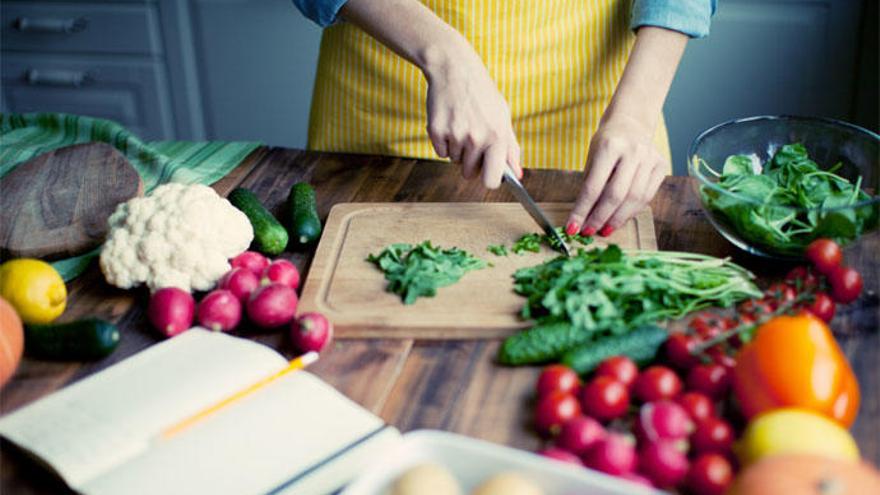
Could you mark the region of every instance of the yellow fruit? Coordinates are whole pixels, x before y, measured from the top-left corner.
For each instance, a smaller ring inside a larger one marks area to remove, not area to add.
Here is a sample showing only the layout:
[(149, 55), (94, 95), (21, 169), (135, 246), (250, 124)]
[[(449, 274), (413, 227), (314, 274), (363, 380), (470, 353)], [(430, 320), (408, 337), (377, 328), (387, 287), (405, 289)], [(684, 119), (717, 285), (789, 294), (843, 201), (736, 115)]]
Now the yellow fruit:
[(855, 461), (860, 458), (857, 444), (847, 430), (832, 420), (824, 416), (805, 409), (785, 408), (770, 411), (758, 416), (749, 423), (737, 446), (737, 452), (743, 464), (750, 464), (766, 457), (778, 454), (815, 454), (834, 459)]
[(49, 264), (37, 259), (22, 258), (9, 261), (0, 265), (0, 296), (7, 300), (14, 308), (25, 324), (43, 324), (50, 323), (63, 313), (66, 305), (67, 291), (63, 280), (56, 270)]

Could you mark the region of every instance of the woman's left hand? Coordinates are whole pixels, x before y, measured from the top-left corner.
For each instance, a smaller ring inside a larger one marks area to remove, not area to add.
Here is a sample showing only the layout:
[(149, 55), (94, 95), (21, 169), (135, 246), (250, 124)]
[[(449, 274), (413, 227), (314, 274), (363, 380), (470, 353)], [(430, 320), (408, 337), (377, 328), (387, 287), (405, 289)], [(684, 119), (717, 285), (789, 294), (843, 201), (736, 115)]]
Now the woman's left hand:
[(669, 168), (668, 162), (657, 150), (653, 142), (654, 130), (634, 118), (624, 115), (606, 115), (591, 140), (587, 162), (587, 174), (573, 209), (566, 224), (566, 233), (573, 234), (579, 231), (585, 236), (597, 233), (606, 237), (647, 206), (658, 190)]

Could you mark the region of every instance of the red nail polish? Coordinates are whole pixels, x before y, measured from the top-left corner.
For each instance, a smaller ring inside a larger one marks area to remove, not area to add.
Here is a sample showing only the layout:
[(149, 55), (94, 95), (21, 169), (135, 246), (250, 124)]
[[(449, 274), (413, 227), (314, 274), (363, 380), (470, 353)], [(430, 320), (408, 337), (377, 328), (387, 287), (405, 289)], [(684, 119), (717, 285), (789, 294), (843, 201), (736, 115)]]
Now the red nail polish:
[(581, 235), (586, 236), (593, 236), (596, 232), (596, 230), (592, 227), (586, 226), (581, 230)]
[(567, 224), (566, 229), (565, 231), (567, 235), (574, 235), (578, 230), (578, 224), (572, 221)]
[(614, 231), (615, 230), (612, 226), (606, 225), (601, 229), (600, 234), (603, 237), (607, 237), (611, 235)]

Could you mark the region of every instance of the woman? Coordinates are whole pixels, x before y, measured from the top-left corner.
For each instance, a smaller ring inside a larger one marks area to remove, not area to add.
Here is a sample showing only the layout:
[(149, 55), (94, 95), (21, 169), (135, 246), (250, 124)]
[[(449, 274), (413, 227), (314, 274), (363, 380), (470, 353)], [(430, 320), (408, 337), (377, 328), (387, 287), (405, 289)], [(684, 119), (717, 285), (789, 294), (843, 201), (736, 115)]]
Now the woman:
[(326, 28), (323, 35), (310, 120), (309, 147), (316, 150), (362, 152), (426, 158), (447, 158), (461, 165), (464, 178), (481, 177), (486, 188), (498, 188), (504, 168), (509, 165), (520, 176), (523, 167), (586, 170), (586, 177), (565, 229), (569, 233), (608, 235), (646, 206), (671, 168), (662, 107), (688, 38), (706, 36), (716, 0), (422, 0), (294, 0), (301, 12)]

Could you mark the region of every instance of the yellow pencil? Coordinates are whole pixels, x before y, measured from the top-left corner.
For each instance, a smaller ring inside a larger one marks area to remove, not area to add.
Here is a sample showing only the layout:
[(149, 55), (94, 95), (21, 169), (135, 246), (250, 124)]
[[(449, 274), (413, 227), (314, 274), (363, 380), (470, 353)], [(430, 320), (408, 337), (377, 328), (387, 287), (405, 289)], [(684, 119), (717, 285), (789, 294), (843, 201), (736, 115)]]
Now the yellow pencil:
[(318, 353), (314, 352), (308, 352), (294, 359), (283, 369), (237, 392), (164, 430), (161, 435), (164, 440), (172, 437), (196, 423), (250, 394), (279, 378), (293, 371), (299, 370), (317, 361), (318, 359)]

